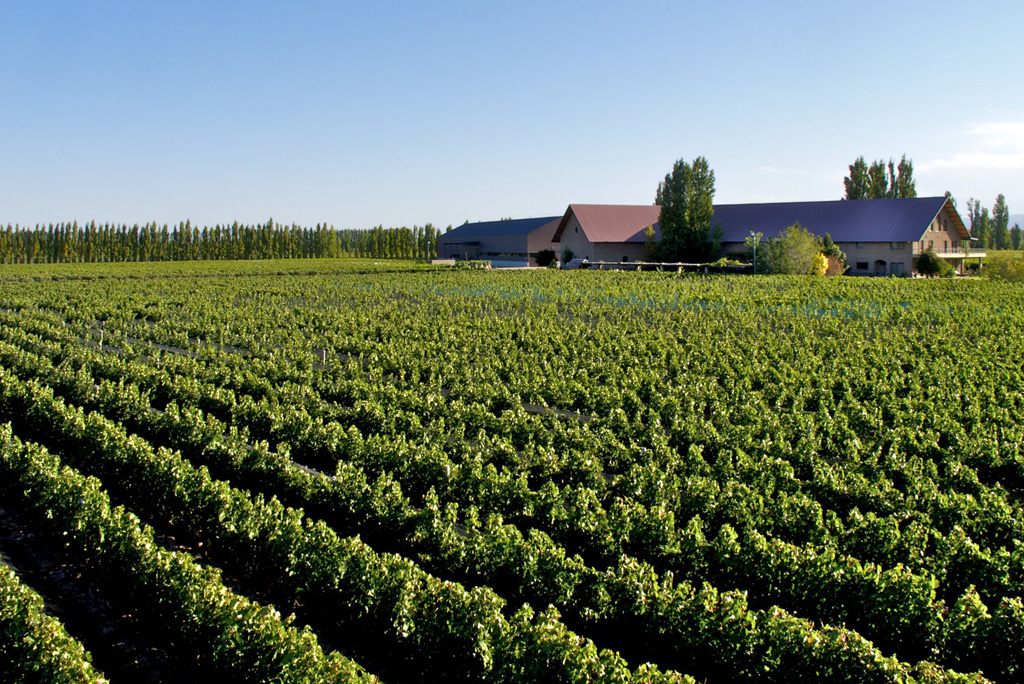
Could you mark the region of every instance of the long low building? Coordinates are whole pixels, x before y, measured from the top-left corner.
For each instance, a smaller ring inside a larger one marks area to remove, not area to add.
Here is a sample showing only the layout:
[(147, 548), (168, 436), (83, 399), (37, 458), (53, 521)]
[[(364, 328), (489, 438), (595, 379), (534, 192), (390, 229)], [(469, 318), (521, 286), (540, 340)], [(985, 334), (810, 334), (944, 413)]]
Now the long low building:
[(795, 222), (819, 237), (828, 234), (845, 254), (852, 275), (911, 275), (914, 269), (913, 259), (930, 249), (961, 272), (966, 256), (984, 256), (983, 252), (970, 250), (970, 234), (950, 200), (945, 197), (920, 198), (716, 205), (713, 222), (722, 225), (723, 254), (746, 254), (746, 238), (752, 233), (761, 233), (764, 238), (774, 237)]
[[(817, 236), (828, 235), (846, 253), (851, 275), (911, 275), (914, 258), (930, 249), (961, 272), (965, 258), (986, 256), (983, 251), (971, 249), (969, 232), (950, 200), (945, 197), (922, 198), (715, 205), (712, 223), (722, 228), (722, 255), (746, 255), (746, 239), (753, 233), (760, 233), (763, 239), (775, 238), (786, 228), (797, 223)], [(653, 241), (660, 240), (659, 205), (615, 205), (571, 204), (559, 221), (552, 237), (558, 249), (592, 261), (635, 261), (644, 259), (649, 226), (653, 229)]]
[(545, 249), (558, 249), (551, 241), (561, 216), (468, 223), (437, 236), (437, 255), (441, 259), (486, 260), (500, 266), (536, 266), (536, 254)]

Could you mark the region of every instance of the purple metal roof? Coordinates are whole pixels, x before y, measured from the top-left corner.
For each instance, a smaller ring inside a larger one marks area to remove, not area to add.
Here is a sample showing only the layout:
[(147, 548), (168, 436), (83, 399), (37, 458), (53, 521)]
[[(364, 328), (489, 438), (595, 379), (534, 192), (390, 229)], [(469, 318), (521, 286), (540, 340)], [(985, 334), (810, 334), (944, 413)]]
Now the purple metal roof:
[(482, 237), (517, 235), (525, 235), (560, 218), (559, 216), (549, 217), (505, 220), (471, 223), (465, 224), (440, 235), (439, 237), (461, 241)]
[[(715, 204), (712, 223), (720, 225), (723, 231), (722, 242), (743, 242), (750, 232), (761, 232), (766, 239), (775, 237), (788, 226), (797, 223), (813, 233), (822, 236), (827, 233), (837, 242), (912, 242), (920, 239), (946, 203), (946, 197), (925, 198), (742, 204)], [(575, 215), (590, 242), (645, 242), (644, 229), (653, 223), (656, 233), (656, 239), (660, 239), (659, 205), (596, 205), (572, 204), (566, 209), (552, 240), (558, 242), (571, 217)], [(955, 228), (965, 240), (970, 235), (954, 208), (950, 204), (949, 211)]]
[[(797, 223), (812, 233), (823, 236), (827, 232), (835, 242), (911, 242), (920, 240), (948, 200), (944, 197), (925, 198), (747, 204), (715, 205), (712, 223), (722, 225), (722, 242), (743, 242), (751, 231), (763, 233), (764, 238), (775, 237), (788, 226)], [(950, 214), (957, 217), (952, 221), (963, 237), (967, 237), (966, 229), (951, 205)]]

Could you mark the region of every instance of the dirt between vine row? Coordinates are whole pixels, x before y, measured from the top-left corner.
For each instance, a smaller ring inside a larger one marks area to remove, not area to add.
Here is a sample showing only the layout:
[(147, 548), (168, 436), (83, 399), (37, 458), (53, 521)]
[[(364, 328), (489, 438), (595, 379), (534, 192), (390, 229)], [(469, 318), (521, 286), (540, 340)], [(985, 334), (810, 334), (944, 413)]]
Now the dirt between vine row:
[[(36, 534), (21, 515), (0, 503), (0, 562), (14, 570), (20, 580), (43, 598), (46, 612), (60, 620), (70, 635), (77, 639), (90, 654), (92, 665), (112, 682), (122, 681), (143, 684), (192, 684), (207, 675), (193, 663), (188, 653), (181, 653), (150, 635), (143, 620), (128, 612), (124, 612), (93, 590), (76, 564), (64, 562), (45, 540)], [(357, 661), (375, 675), (382, 684), (416, 680), (416, 674), (401, 654), (383, 652), (370, 634), (328, 635), (317, 631), (318, 642), (325, 652), (336, 651)], [(201, 542), (195, 547), (179, 543), (176, 537), (154, 530), (154, 542), (165, 549), (188, 554), (205, 566), (215, 565), (208, 550)], [(249, 592), (229, 573), (222, 570), (221, 581), (234, 593), (265, 605), (269, 602), (264, 594)], [(293, 625), (300, 629), (308, 624), (298, 616)]]
[[(47, 613), (59, 619), (71, 635), (80, 641), (91, 656), (93, 665), (109, 679), (146, 684), (191, 684), (206, 675), (189, 654), (177, 652), (160, 634), (147, 634), (146, 618), (125, 612), (94, 590), (77, 566), (64, 560), (46, 537), (36, 533), (27, 519), (0, 498), (0, 562), (13, 569), (22, 582), (42, 596)], [(278, 605), (283, 615), (295, 612), (294, 627), (300, 629), (307, 626), (317, 633), (318, 643), (325, 652), (335, 651), (357, 662), (384, 684), (420, 681), (422, 674), (415, 663), (357, 625), (318, 629), (321, 625), (305, 620), (303, 605)], [(193, 544), (179, 540), (172, 524), (145, 511), (133, 510), (142, 523), (153, 528), (153, 542), (169, 551), (188, 554), (200, 565), (220, 567), (222, 584), (236, 594), (263, 605), (273, 604), (273, 587), (242, 581), (224, 566), (217, 550), (201, 542)], [(115, 491), (107, 490), (113, 505), (125, 504)], [(328, 477), (318, 471), (297, 465), (313, 474)]]
[(96, 594), (84, 580), (78, 568), (60, 559), (45, 541), (36, 534), (21, 516), (0, 502), (0, 562), (14, 570), (21, 581), (43, 597), (47, 613), (59, 619), (69, 634), (79, 640), (91, 655), (93, 665), (111, 681), (137, 682), (141, 684), (190, 684), (195, 681), (194, 673), (187, 672), (164, 646), (150, 641), (134, 615), (121, 612)]

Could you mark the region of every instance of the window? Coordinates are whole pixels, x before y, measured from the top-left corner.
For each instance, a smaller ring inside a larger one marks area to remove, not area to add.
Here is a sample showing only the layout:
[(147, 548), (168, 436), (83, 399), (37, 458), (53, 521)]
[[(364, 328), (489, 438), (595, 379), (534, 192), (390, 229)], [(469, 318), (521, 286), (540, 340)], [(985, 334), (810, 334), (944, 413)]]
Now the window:
[(943, 243), (943, 251), (948, 251), (948, 241), (944, 240)]
[(623, 256), (621, 260), (623, 262), (628, 262), (629, 260), (628, 256)]
[(933, 249), (933, 242), (934, 241), (930, 240), (928, 242), (928, 247), (929, 249)]
[(865, 242), (857, 242), (855, 246), (859, 249), (864, 249), (866, 246)]
[(900, 242), (895, 242), (895, 241), (890, 243), (890, 246), (891, 250), (903, 250), (904, 246), (904, 243)]
[(865, 271), (869, 269), (869, 263), (867, 262), (856, 262), (856, 270)]
[(901, 262), (893, 262), (890, 264), (891, 268), (891, 273), (894, 275), (902, 275), (904, 272), (904, 264)]

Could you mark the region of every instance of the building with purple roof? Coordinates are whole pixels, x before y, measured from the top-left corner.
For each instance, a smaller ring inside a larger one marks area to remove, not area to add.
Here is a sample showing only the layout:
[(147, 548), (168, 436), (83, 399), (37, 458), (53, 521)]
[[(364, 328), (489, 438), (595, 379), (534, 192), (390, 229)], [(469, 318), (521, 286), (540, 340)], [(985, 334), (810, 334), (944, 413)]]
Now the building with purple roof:
[[(722, 229), (722, 255), (747, 256), (747, 236), (759, 233), (764, 240), (776, 237), (786, 228), (796, 223), (820, 237), (828, 234), (846, 255), (851, 274), (910, 276), (914, 269), (914, 258), (930, 249), (962, 273), (965, 257), (984, 257), (984, 252), (971, 248), (970, 235), (951, 201), (945, 197), (926, 198), (739, 204), (719, 204), (714, 207), (713, 223)], [(646, 227), (654, 227), (654, 240), (661, 239), (657, 220), (661, 208), (654, 205), (573, 205), (569, 206), (553, 233), (552, 240), (559, 249), (569, 249), (577, 256), (593, 261), (635, 261), (643, 258)]]
[(540, 250), (557, 248), (550, 240), (560, 217), (551, 217), (501, 220), (485, 222), (467, 223), (438, 236), (437, 245), (438, 257), (442, 259), (485, 260), (496, 266), (536, 266), (536, 255)]

